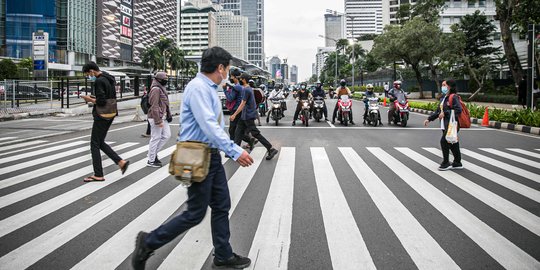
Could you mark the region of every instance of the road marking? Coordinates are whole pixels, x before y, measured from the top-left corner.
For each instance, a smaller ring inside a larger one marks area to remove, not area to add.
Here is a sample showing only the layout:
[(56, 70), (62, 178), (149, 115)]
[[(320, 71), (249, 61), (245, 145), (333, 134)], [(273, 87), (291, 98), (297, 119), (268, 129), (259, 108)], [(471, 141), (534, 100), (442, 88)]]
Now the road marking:
[(83, 141), (77, 141), (73, 142), (59, 145), (54, 147), (43, 149), (31, 152), (28, 152), (21, 154), (0, 159), (0, 164), (8, 162), (14, 161), (31, 157), (63, 149), (83, 144), (87, 144), (89, 142)]
[(535, 158), (540, 159), (540, 154), (533, 152), (517, 148), (507, 148), (507, 150), (508, 150), (525, 155)]
[(336, 126), (335, 125), (330, 122), (332, 121), (327, 121), (327, 123), (331, 126), (329, 127), (336, 128)]
[(3, 141), (16, 139), (19, 137), (0, 137), (0, 140)]
[[(201, 223), (190, 229), (178, 244), (171, 252), (159, 267), (158, 269), (183, 269), (188, 270), (197, 269), (201, 269), (213, 248), (211, 236), (211, 224), (210, 211), (207, 211), (205, 217)], [(267, 150), (261, 147), (256, 147), (251, 154), (255, 162), (249, 167), (240, 167), (228, 182), (231, 200), (231, 208), (229, 212), (229, 217), (232, 215), (237, 205), (257, 170)], [(190, 258), (179, 264), (178, 258)]]
[(505, 268), (510, 269), (540, 269), (540, 263), (534, 258), (511, 242), (468, 211), (441, 191), (430, 184), (419, 175), (414, 172), (391, 155), (387, 153), (379, 147), (368, 147), (367, 149), (377, 158), (397, 175), (457, 227), (494, 259)]
[(443, 178), (457, 187), (461, 189), (500, 213), (506, 216), (521, 226), (527, 229), (540, 237), (540, 217), (539, 217), (507, 200), (458, 174), (452, 171), (439, 171), (437, 163), (422, 155), (408, 148), (400, 147), (395, 147), (395, 149), (414, 160), (416, 162)]
[[(123, 175), (121, 175), (121, 171), (117, 170), (105, 176), (106, 181), (97, 183), (88, 183), (69, 191), (55, 197), (0, 221), (0, 237), (12, 232), (32, 222), (74, 202), (107, 186), (116, 182), (145, 167), (148, 160), (144, 159), (130, 165), (128, 171)], [(158, 155), (164, 157), (170, 155), (176, 146), (172, 146), (159, 152)]]
[(371, 198), (394, 232), (407, 252), (415, 263), (419, 269), (460, 269), (459, 267), (399, 200), (392, 192), (352, 148), (348, 147), (340, 147), (339, 149), (359, 180), (369, 193)]
[(1, 152), (17, 148), (22, 149), (28, 149), (25, 147), (32, 145), (45, 143), (47, 141), (41, 140), (37, 140), (35, 141), (31, 141), (23, 143), (16, 144), (2, 147), (0, 147), (0, 152)]
[(514, 174), (518, 175), (536, 182), (540, 184), (540, 175), (534, 173), (520, 168), (494, 159), (474, 152), (470, 150), (462, 148), (461, 151), (462, 153), (471, 157), (477, 160), (479, 160), (488, 164), (510, 172)]
[(268, 193), (255, 236), (250, 249), (248, 257), (254, 260), (248, 269), (287, 269), (288, 265), (289, 250), (291, 239), (292, 213), (294, 189), (295, 153), (295, 148), (291, 147), (281, 147), (280, 153)]
[(537, 168), (540, 168), (540, 162), (537, 162), (527, 159), (511, 154), (503, 152), (502, 151), (491, 148), (479, 148), (480, 150), (485, 151), (504, 158), (513, 160), (514, 161), (520, 163)]
[[(342, 126), (336, 126), (332, 127), (324, 126), (311, 126), (307, 127), (298, 125), (296, 126), (258, 126), (259, 129), (332, 129), (355, 130), (400, 130), (404, 131), (409, 130), (435, 130), (440, 132), (441, 128), (436, 128), (414, 127), (387, 127), (383, 126), (379, 127), (347, 126), (348, 127)], [(479, 129), (473, 128), (468, 128), (467, 131), (494, 131), (493, 129), (477, 128)]]
[[(73, 132), (71, 131), (64, 131), (66, 132), (61, 132), (53, 133), (37, 136), (26, 138), (24, 138), (7, 142), (1, 143), (0, 142), (0, 146), (8, 145), (8, 144), (24, 142), (33, 140), (38, 139), (42, 139), (44, 138), (57, 136)], [(65, 142), (64, 140), (63, 142)], [(89, 135), (88, 136), (89, 138)]]
[[(481, 176), (486, 179), (496, 183), (500, 185), (521, 195), (540, 203), (540, 192), (527, 186), (501, 175), (488, 170), (484, 168), (469, 162), (463, 160), (461, 161), (464, 166), (464, 168), (472, 172)], [(435, 148), (427, 148), (423, 148), (423, 149), (442, 158), (442, 154), (440, 150)]]
[(331, 257), (332, 265), (334, 269), (345, 269), (353, 265), (358, 269), (376, 269), (368, 249), (358, 228), (353, 215), (348, 205), (324, 148), (320, 147), (310, 147), (317, 189), (321, 207), (326, 236)]
[(128, 203), (169, 176), (168, 167), (161, 167), (159, 169), (104, 200), (46, 232), (0, 258), (0, 264), (7, 269), (24, 269), (29, 267), (33, 264), (71, 240)]

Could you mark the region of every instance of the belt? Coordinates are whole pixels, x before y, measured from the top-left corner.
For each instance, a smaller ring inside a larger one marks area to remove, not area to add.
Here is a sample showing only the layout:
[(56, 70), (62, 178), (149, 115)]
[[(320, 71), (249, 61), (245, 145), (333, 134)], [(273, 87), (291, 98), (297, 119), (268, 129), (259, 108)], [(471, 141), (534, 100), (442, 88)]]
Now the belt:
[(217, 148), (210, 148), (210, 153), (213, 154), (219, 154), (219, 149)]

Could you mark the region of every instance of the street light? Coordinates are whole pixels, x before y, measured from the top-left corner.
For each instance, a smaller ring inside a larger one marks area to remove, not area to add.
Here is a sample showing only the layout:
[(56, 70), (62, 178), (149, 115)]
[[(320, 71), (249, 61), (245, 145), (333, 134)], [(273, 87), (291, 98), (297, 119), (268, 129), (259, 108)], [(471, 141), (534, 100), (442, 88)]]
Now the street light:
[(319, 35), (319, 37), (334, 41), (336, 44), (335, 43), (336, 48), (335, 52), (336, 56), (335, 67), (335, 71), (336, 87), (338, 84), (338, 73), (337, 69), (338, 63), (338, 57), (337, 44), (338, 40), (321, 35)]

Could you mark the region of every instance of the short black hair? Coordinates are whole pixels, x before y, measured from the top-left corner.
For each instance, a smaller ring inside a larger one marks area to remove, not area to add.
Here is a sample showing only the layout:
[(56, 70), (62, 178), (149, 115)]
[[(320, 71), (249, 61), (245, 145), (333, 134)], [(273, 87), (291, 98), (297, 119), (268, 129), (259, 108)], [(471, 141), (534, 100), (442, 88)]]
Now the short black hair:
[(240, 77), (240, 79), (245, 80), (247, 82), (251, 79), (251, 75), (248, 75), (250, 74), (244, 72)]
[(220, 64), (225, 67), (229, 66), (232, 59), (232, 55), (227, 51), (221, 47), (215, 46), (216, 47), (209, 48), (204, 51), (202, 55), (201, 64), (201, 72), (208, 73), (212, 73), (216, 71)]
[(242, 73), (239, 69), (232, 69), (230, 73), (230, 75), (235, 77), (239, 77), (243, 74)]
[(457, 93), (457, 85), (455, 80), (453, 79), (449, 79), (445, 80), (447, 85), (449, 86), (448, 92), (451, 93), (455, 93), (453, 94)]
[(86, 73), (90, 71), (91, 70), (100, 71), (100, 70), (97, 64), (96, 63), (91, 61), (91, 62), (86, 63), (83, 67), (82, 70), (83, 73)]

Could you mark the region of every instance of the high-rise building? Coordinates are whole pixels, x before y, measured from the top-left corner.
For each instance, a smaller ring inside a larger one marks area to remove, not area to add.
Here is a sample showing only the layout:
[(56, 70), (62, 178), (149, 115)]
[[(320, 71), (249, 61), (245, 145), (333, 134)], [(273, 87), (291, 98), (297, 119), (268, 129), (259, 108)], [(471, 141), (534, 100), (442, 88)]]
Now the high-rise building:
[(210, 47), (217, 46), (216, 19), (215, 15), (216, 9), (210, 1), (193, 0), (183, 5), (180, 17), (180, 41), (178, 46), (187, 53), (198, 56), (202, 55), (203, 51)]
[(217, 45), (225, 49), (234, 56), (246, 60), (248, 59), (248, 18), (243, 16), (236, 15), (231, 11), (223, 10), (215, 13), (217, 31), (220, 35), (217, 35)]
[(111, 67), (118, 66), (124, 66), (129, 62), (133, 62), (133, 13), (133, 2), (130, 0), (97, 0), (97, 30), (97, 59), (99, 64)]
[(290, 71), (290, 82), (296, 84), (298, 83), (298, 67), (296, 65), (292, 65)]
[[(281, 73), (281, 60), (279, 57), (275, 56), (269, 60), (269, 66), (272, 78), (276, 79), (277, 75), (276, 77), (277, 74)], [(279, 69), (279, 73), (278, 72)]]
[(230, 10), (236, 15), (244, 16), (248, 18), (248, 61), (262, 68), (264, 68), (264, 15), (264, 0), (212, 0), (213, 3), (221, 5), (224, 10)]
[(289, 66), (287, 62), (287, 59), (283, 59), (283, 63), (281, 65), (280, 70), (282, 75), (281, 78), (284, 81), (288, 81), (289, 79)]
[(6, 0), (0, 0), (0, 56), (4, 56), (5, 55), (6, 47), (6, 35), (5, 31), (6, 17)]
[(355, 38), (365, 34), (378, 34), (382, 33), (384, 25), (383, 22), (383, 2), (387, 1), (389, 0), (345, 0), (345, 12), (347, 16), (346, 30), (349, 35)]
[(317, 50), (315, 66), (315, 74), (319, 77), (321, 76), (321, 72), (324, 66), (327, 57), (330, 52), (333, 52), (337, 49), (334, 47), (318, 47)]
[(337, 43), (333, 40), (337, 40), (341, 39), (346, 38), (345, 31), (345, 16), (338, 14), (336, 15), (332, 14), (325, 14), (325, 30), (326, 42), (325, 47), (335, 47)]

